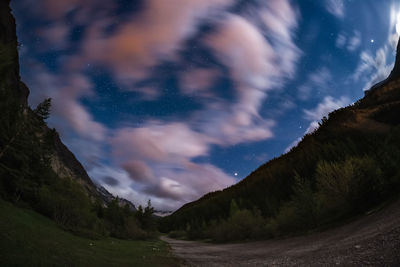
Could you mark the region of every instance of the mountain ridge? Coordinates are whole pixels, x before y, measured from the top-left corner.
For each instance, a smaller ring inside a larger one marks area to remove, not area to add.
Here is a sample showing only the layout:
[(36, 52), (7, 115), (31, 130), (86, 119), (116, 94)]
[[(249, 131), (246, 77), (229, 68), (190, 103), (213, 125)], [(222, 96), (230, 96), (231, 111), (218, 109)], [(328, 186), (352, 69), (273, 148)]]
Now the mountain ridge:
[[(365, 91), (365, 96), (356, 102), (361, 105), (367, 99), (375, 96), (379, 96), (383, 91), (387, 92), (387, 90), (391, 90), (397, 87), (392, 83), (396, 83), (397, 86), (400, 86), (400, 38), (399, 40), (396, 51), (396, 58), (394, 68), (386, 79), (372, 86), (369, 90)], [(200, 200), (209, 195), (225, 190), (225, 189), (214, 192), (211, 192), (206, 194), (197, 200), (189, 203), (184, 204), (181, 208), (176, 211), (177, 213), (181, 209), (190, 204)], [(239, 184), (252, 174), (250, 174), (245, 178), (234, 185), (235, 186)], [(343, 108), (331, 112), (331, 114), (343, 109)], [(262, 166), (266, 165), (268, 162), (258, 167), (254, 172)], [(227, 189), (231, 187), (225, 188)], [(296, 147), (292, 148), (293, 149)]]
[[(187, 230), (196, 237), (194, 229), (199, 232), (205, 232), (196, 236), (202, 238), (209, 238), (213, 227), (215, 233), (224, 229), (215, 225), (226, 223), (233, 219), (232, 214), (232, 207), (248, 210), (257, 210), (255, 217), (260, 212), (262, 216), (271, 222), (278, 220), (289, 204), (295, 205), (293, 198), (302, 190), (308, 190), (309, 197), (314, 197), (320, 185), (318, 173), (324, 167), (333, 170), (341, 164), (349, 164), (342, 167), (360, 164), (366, 159), (377, 164), (378, 168), (387, 172), (386, 176), (396, 175), (396, 153), (390, 150), (398, 149), (397, 133), (400, 122), (398, 115), (400, 108), (400, 43), (399, 41), (394, 67), (387, 79), (375, 85), (369, 90), (365, 92), (365, 96), (352, 105), (331, 112), (327, 118), (323, 118), (318, 129), (312, 133), (305, 135), (300, 143), (288, 152), (260, 166), (245, 178), (236, 184), (223, 190), (209, 193), (197, 200), (184, 205), (171, 215), (163, 219), (162, 230), (167, 232), (173, 230)], [(374, 194), (371, 201), (365, 201), (364, 207), (360, 204), (355, 203), (353, 209), (347, 213), (354, 214), (379, 203), (386, 195), (397, 194), (398, 186), (397, 178), (392, 178), (396, 181), (386, 181), (382, 188), (371, 192), (366, 189), (359, 189)], [(378, 152), (388, 158), (394, 166), (388, 167), (384, 160), (377, 156)], [(383, 149), (390, 144), (395, 148)], [(309, 224), (313, 224), (311, 217)]]

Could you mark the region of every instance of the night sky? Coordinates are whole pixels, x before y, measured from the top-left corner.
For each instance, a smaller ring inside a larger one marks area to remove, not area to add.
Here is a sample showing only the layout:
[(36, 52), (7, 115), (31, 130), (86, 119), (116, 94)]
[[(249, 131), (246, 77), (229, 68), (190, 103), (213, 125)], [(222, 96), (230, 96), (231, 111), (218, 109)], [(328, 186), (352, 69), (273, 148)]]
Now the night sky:
[(388, 75), (393, 65), (395, 48), (400, 32), (400, 5), (398, 1), (384, 0), (118, 0), (14, 0), (11, 5), (16, 16), (22, 78), (31, 90), (29, 102), (33, 108), (47, 96), (53, 99), (52, 116), (47, 123), (57, 129), (66, 144), (83, 164), (94, 181), (102, 185), (111, 192), (139, 204), (144, 204), (149, 198), (157, 209), (172, 210), (209, 192), (225, 188), (244, 178), (260, 165), (290, 149), (305, 133), (315, 130), (318, 121), (332, 110), (351, 104), (363, 96), (365, 90)]

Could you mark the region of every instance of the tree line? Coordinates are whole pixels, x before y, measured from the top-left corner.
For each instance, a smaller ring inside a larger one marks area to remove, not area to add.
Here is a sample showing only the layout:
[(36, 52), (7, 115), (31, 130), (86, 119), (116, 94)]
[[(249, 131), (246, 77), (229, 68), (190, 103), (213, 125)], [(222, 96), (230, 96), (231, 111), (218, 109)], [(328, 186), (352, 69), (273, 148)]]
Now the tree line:
[[(399, 105), (383, 105), (373, 111), (368, 118), (374, 121), (370, 130), (363, 127), (349, 127), (342, 121), (352, 121), (363, 101), (354, 106), (336, 111), (330, 114), (330, 119), (324, 119), (320, 124), (320, 130), (305, 136), (300, 144), (288, 153), (263, 165), (239, 183), (222, 191), (207, 194), (199, 200), (184, 206), (172, 215), (162, 219), (160, 226), (161, 231), (170, 232), (171, 236), (195, 239), (211, 239), (222, 242), (227, 241), (264, 238), (306, 231), (324, 226), (365, 212), (389, 199), (398, 195), (400, 187), (400, 129), (398, 117), (393, 115), (393, 110), (398, 110)], [(363, 111), (369, 110), (370, 104)]]

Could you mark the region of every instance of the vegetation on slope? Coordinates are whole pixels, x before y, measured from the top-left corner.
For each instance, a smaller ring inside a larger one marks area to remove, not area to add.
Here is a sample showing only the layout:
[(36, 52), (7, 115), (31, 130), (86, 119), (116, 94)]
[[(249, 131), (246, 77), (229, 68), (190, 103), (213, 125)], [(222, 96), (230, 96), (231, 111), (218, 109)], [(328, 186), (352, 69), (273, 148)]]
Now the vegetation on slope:
[(169, 253), (169, 249), (167, 244), (161, 241), (129, 241), (110, 238), (97, 240), (93, 240), (77, 236), (62, 230), (57, 224), (33, 211), (19, 208), (0, 199), (0, 214), (7, 214), (7, 216), (2, 216), (0, 222), (0, 266), (103, 266), (178, 266), (178, 262)]
[[(47, 127), (45, 120), (50, 115), (51, 99), (45, 99), (34, 111), (27, 106), (28, 88), (20, 81), (15, 23), (8, 5), (9, 1), (0, 1), (0, 197), (17, 205), (31, 208), (52, 219), (65, 229), (69, 230), (82, 235), (94, 237), (109, 236), (130, 239), (142, 239), (154, 236), (156, 228), (151, 205), (134, 211), (126, 202), (115, 199), (109, 203), (103, 200), (85, 171), (69, 150), (62, 144), (56, 131)], [(71, 175), (71, 177), (61, 177), (61, 171), (56, 172), (52, 166), (52, 160), (57, 156), (58, 164), (70, 170), (63, 172)]]
[[(170, 216), (163, 219), (160, 229), (165, 232), (174, 231), (172, 235), (184, 232), (190, 238), (211, 238), (218, 241), (226, 241), (268, 237), (312, 229), (365, 212), (387, 199), (399, 194), (400, 184), (400, 123), (398, 113), (400, 109), (400, 77), (392, 74), (390, 78), (366, 94), (364, 98), (351, 106), (332, 112), (328, 118), (323, 118), (317, 131), (304, 137), (301, 143), (288, 153), (263, 165), (239, 183), (225, 190), (208, 194), (197, 201), (187, 204)], [(400, 68), (397, 64), (395, 70)]]

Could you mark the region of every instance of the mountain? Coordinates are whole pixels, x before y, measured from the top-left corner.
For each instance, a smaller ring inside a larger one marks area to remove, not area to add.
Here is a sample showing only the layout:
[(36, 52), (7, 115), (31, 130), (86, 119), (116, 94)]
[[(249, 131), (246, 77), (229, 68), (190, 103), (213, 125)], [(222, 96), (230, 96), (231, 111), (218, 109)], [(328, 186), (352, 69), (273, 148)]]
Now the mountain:
[[(52, 171), (60, 179), (71, 179), (80, 184), (92, 201), (96, 200), (107, 204), (116, 199), (104, 188), (94, 184), (82, 165), (68, 148), (62, 142), (57, 131), (49, 128), (40, 116), (28, 106), (27, 100), (29, 95), (29, 89), (21, 80), (19, 72), (18, 47), (16, 32), (16, 24), (9, 7), (9, 0), (1, 0), (0, 5), (0, 159), (1, 189), (15, 195), (11, 198), (19, 198), (23, 196), (25, 190), (26, 195), (34, 194), (28, 190), (36, 190), (34, 184), (40, 184), (38, 177)], [(120, 206), (128, 205), (131, 210), (136, 210), (134, 205), (127, 200), (119, 198)]]
[[(49, 116), (51, 109), (51, 99), (46, 99), (33, 110), (28, 105), (29, 88), (21, 81), (19, 72), (18, 45), (15, 20), (9, 7), (9, 0), (0, 0), (0, 198), (20, 207), (31, 209), (51, 219), (63, 229), (87, 238), (97, 239), (102, 237), (111, 236), (123, 239), (143, 239), (154, 237), (156, 227), (153, 208), (149, 205), (143, 209), (137, 209), (130, 201), (114, 196), (101, 186), (94, 183), (90, 178), (82, 165), (68, 148), (63, 144), (57, 131), (48, 127), (45, 121)], [(7, 218), (6, 214), (1, 214), (0, 218)]]
[(224, 190), (210, 193), (195, 201), (185, 205), (171, 215), (162, 220), (162, 230), (166, 232), (174, 230), (186, 230), (188, 236), (195, 238), (213, 238), (221, 241), (269, 236), (315, 228), (348, 218), (369, 210), (394, 196), (398, 196), (400, 191), (400, 44), (399, 41), (395, 65), (389, 77), (366, 92), (364, 97), (352, 105), (330, 113), (328, 118), (323, 118), (318, 129), (312, 133), (304, 136), (301, 142), (287, 153), (261, 166), (240, 182)]

